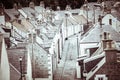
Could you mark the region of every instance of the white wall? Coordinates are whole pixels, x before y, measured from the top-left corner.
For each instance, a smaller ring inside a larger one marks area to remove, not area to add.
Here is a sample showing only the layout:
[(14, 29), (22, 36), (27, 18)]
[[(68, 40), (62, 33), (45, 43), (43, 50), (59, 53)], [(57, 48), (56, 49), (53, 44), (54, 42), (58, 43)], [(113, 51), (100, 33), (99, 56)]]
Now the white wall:
[(116, 20), (118, 19), (116, 18), (110, 14), (108, 14), (102, 19), (102, 23), (106, 25), (109, 25), (109, 19), (112, 19), (112, 26), (115, 30), (119, 32), (120, 30), (120, 21)]
[[(51, 65), (55, 65), (54, 68), (56, 68), (56, 66), (58, 63), (57, 64), (58, 60), (58, 41), (60, 37), (60, 34), (57, 33), (53, 39), (53, 41), (49, 50), (49, 52), (54, 58), (54, 55), (56, 55), (56, 58), (54, 59), (57, 61), (52, 62), (52, 58), (50, 63), (52, 64)], [(50, 77), (49, 75), (49, 80), (52, 80), (53, 73), (52, 72)], [(50, 71), (54, 72), (52, 71), (56, 69), (52, 69), (52, 66), (51, 66), (51, 67)], [(55, 54), (54, 53), (55, 51)]]
[(26, 80), (32, 80), (32, 64), (30, 54), (29, 49), (27, 49), (28, 53), (27, 51), (27, 69)]
[[(1, 53), (0, 51), (1, 55), (0, 58), (1, 56), (0, 60), (1, 58), (0, 63), (0, 76), (1, 74), (0, 78), (1, 76), (0, 80), (10, 80), (10, 68), (9, 64), (8, 57), (5, 45), (4, 39), (2, 39), (2, 44)], [(0, 36), (0, 38), (1, 38), (1, 37)]]
[(83, 30), (82, 29), (83, 26), (79, 24), (75, 24), (65, 27), (67, 26), (63, 26), (66, 24), (62, 24), (62, 28), (63, 34), (62, 32), (63, 38), (63, 40), (67, 37), (71, 36)]
[(3, 24), (1, 25), (5, 25), (5, 17), (4, 16), (0, 16), (0, 25)]
[[(87, 47), (88, 48), (94, 47), (98, 46), (98, 43), (83, 43), (85, 44), (80, 43), (80, 50), (79, 48), (80, 52), (79, 57), (83, 55), (86, 55), (85, 51)], [(88, 55), (89, 55), (89, 54), (88, 53)]]

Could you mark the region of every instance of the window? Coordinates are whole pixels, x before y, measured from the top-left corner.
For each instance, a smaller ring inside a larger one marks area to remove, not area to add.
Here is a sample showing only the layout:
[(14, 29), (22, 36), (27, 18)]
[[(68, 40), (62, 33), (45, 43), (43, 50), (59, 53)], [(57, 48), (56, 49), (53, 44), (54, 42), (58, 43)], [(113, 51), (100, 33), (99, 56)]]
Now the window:
[(109, 19), (109, 24), (112, 25), (112, 19)]
[(98, 80), (103, 80), (103, 77), (99, 77)]
[(105, 74), (97, 74), (94, 79), (95, 80), (108, 80)]

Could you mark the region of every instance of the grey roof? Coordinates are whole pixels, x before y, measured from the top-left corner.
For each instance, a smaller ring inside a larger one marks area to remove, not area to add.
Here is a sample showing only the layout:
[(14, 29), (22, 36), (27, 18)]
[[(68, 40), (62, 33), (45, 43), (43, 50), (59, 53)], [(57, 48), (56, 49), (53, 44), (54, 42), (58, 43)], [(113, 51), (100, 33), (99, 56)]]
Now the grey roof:
[(69, 17), (63, 19), (63, 23), (62, 23), (64, 27), (74, 26), (78, 24), (73, 18)]
[(9, 16), (11, 20), (17, 19), (17, 15), (19, 15), (19, 19), (23, 18), (23, 16), (18, 14), (20, 13), (16, 10), (14, 9), (5, 9), (5, 13)]
[(111, 13), (115, 18), (117, 18), (118, 21), (120, 21), (120, 13), (116, 11), (115, 11)]
[(83, 24), (87, 23), (87, 19), (82, 15), (74, 15), (73, 18), (75, 18), (77, 23)]
[(100, 35), (104, 32), (106, 32), (110, 33), (111, 37), (112, 40), (116, 41), (120, 41), (120, 34), (113, 29), (110, 25), (103, 25), (101, 29), (100, 26), (96, 26), (90, 31), (86, 34), (85, 33), (85, 37), (81, 40), (81, 43), (85, 43), (88, 42), (86, 43), (91, 42), (98, 42), (102, 39), (100, 39)]
[(20, 73), (18, 73), (10, 64), (10, 80), (19, 80), (20, 78)]
[(21, 9), (26, 13), (28, 17), (33, 17), (39, 14), (38, 13), (38, 12), (33, 9), (29, 7), (26, 7)]
[[(10, 68), (10, 70), (11, 74), (10, 72), (12, 78), (15, 74), (18, 79), (16, 80), (19, 80), (20, 76), (19, 78), (20, 70), (20, 65), (19, 58), (22, 57), (22, 65), (23, 73), (26, 72), (27, 62), (27, 55), (26, 48), (12, 48), (7, 50), (9, 61), (10, 65), (11, 63)], [(12, 66), (11, 67), (11, 65), (12, 65)]]
[[(48, 78), (48, 66), (49, 68), (48, 61), (48, 52), (42, 47), (37, 43), (34, 43), (33, 47), (34, 53), (33, 51), (34, 56), (34, 60), (31, 60), (35, 63), (31, 65), (33, 66), (32, 69), (33, 67), (32, 71), (33, 69), (33, 74), (35, 78)], [(30, 47), (30, 53), (32, 54), (32, 48), (31, 50), (32, 46), (28, 46)], [(31, 56), (32, 56), (33, 55), (31, 55)]]

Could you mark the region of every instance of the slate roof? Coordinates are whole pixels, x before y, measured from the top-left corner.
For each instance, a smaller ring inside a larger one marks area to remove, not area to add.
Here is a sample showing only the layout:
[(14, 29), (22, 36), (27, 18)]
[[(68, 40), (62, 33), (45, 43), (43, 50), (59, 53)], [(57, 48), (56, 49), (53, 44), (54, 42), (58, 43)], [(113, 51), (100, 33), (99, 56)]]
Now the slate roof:
[(115, 18), (117, 18), (118, 21), (120, 21), (120, 13), (116, 11), (115, 11), (111, 13)]
[(23, 18), (21, 23), (25, 28), (25, 29), (29, 30), (30, 28), (30, 30), (34, 28), (34, 27), (28, 20), (24, 19)]
[[(33, 48), (34, 53), (33, 51), (34, 56), (34, 60), (31, 60), (35, 63), (31, 65), (34, 66), (32, 67), (33, 73), (33, 77), (38, 78), (48, 78), (48, 65), (49, 67), (48, 62), (48, 52), (42, 47), (37, 43), (34, 43)], [(32, 48), (30, 45), (30, 51), (32, 57)]]
[(68, 18), (64, 18), (63, 22), (64, 26), (70, 27), (69, 26), (77, 25), (77, 22), (71, 17), (66, 17)]
[[(27, 55), (26, 48), (12, 48), (7, 50), (9, 61), (10, 65), (11, 63), (10, 68), (10, 73), (11, 75), (10, 76), (12, 80), (18, 80), (19, 80), (20, 76), (20, 65), (19, 58), (22, 57), (22, 65), (23, 73), (26, 73), (27, 61)], [(12, 65), (12, 66), (11, 67), (11, 65)], [(13, 78), (14, 78), (15, 79), (13, 79)]]
[(25, 28), (27, 27), (23, 27), (25, 26), (18, 23), (19, 22), (14, 21), (12, 24), (19, 30), (24, 31), (22, 32), (26, 32), (29, 31)]
[(75, 16), (71, 16), (77, 20), (75, 21), (81, 24), (83, 24), (87, 23), (87, 19), (82, 15), (73, 15)]
[(26, 13), (28, 17), (34, 17), (36, 14), (35, 10), (29, 7), (26, 7), (21, 9)]
[(20, 73), (18, 73), (10, 64), (10, 80), (19, 80), (20, 78)]
[[(11, 20), (17, 19), (17, 15), (19, 15), (19, 12), (17, 10), (13, 9), (5, 9), (5, 13), (9, 16)], [(21, 15), (20, 14), (19, 19), (22, 19), (24, 17)]]
[(87, 72), (91, 71), (101, 60), (102, 58), (103, 60), (103, 57), (99, 57), (101, 58), (98, 58), (89, 62), (85, 63), (85, 67)]
[(89, 34), (84, 35), (86, 36), (81, 40), (81, 43), (85, 43), (88, 42), (86, 43), (91, 42), (91, 43), (94, 42), (100, 42), (101, 39), (100, 38), (101, 33), (106, 32), (110, 33), (111, 37), (112, 40), (116, 41), (120, 41), (120, 34), (113, 29), (110, 25), (103, 25), (101, 29), (100, 26), (96, 25), (98, 26), (96, 26), (91, 30), (87, 33)]

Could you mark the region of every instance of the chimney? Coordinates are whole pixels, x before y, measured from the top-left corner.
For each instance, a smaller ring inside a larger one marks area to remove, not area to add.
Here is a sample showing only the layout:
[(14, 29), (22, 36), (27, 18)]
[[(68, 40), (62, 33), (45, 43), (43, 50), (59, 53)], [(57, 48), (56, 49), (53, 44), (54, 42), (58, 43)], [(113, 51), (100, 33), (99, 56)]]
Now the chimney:
[(1, 2), (0, 5), (0, 15), (4, 15), (4, 6)]
[(58, 7), (57, 5), (57, 11), (60, 11), (61, 10), (59, 5)]
[(109, 50), (114, 49), (115, 49), (115, 43), (111, 40), (110, 40), (107, 42), (106, 49), (107, 50), (111, 49)]
[(44, 8), (45, 8), (45, 6), (44, 1), (40, 1), (40, 6)]
[(35, 7), (34, 2), (30, 2), (29, 5), (30, 8), (34, 9)]
[(102, 40), (106, 40), (107, 38), (107, 32), (104, 32), (102, 35)]
[(17, 4), (15, 3), (14, 2), (13, 7), (16, 11), (18, 8)]
[(18, 9), (21, 9), (22, 7), (22, 6), (19, 2), (18, 4)]
[(113, 44), (112, 41), (114, 40), (111, 40), (111, 36), (110, 33), (104, 32), (102, 36), (102, 45), (103, 49), (112, 49), (113, 48)]
[(111, 40), (111, 36), (110, 33), (106, 32), (105, 32), (101, 35), (99, 36), (103, 39), (101, 40)]

